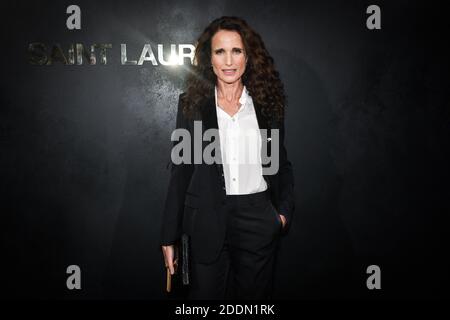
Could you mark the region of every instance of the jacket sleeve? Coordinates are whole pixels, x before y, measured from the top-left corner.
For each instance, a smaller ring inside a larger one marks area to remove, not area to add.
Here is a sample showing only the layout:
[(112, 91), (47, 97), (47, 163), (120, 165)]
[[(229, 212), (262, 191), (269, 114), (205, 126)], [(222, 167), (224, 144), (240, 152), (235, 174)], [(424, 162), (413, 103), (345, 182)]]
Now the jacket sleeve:
[[(175, 241), (181, 237), (182, 229), (182, 224), (184, 208), (185, 194), (191, 178), (193, 170), (193, 164), (187, 164), (183, 163), (179, 164), (175, 164), (170, 160), (171, 169), (170, 170), (170, 179), (164, 206), (161, 239), (161, 245), (169, 245), (174, 244)], [(188, 130), (188, 124), (186, 119), (183, 114), (181, 100), (183, 93), (179, 95), (177, 115), (176, 118), (176, 129), (183, 128)], [(174, 140), (172, 146), (175, 146), (178, 142)]]
[(279, 150), (280, 154), (279, 181), (279, 213), (284, 215), (287, 221), (286, 225), (284, 229), (287, 230), (290, 226), (295, 208), (294, 185), (294, 178), (292, 166), (291, 162), (288, 160), (287, 151), (285, 145), (285, 133), (284, 116), (279, 125), (280, 131), (280, 146)]

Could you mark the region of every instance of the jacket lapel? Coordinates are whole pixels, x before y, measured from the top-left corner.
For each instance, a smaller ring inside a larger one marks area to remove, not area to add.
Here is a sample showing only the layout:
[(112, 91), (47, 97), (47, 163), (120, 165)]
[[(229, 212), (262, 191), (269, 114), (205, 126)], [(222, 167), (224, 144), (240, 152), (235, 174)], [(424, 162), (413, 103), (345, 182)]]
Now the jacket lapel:
[[(265, 150), (270, 150), (271, 134), (271, 130), (270, 130), (272, 127), (267, 118), (262, 114), (261, 107), (260, 105), (254, 102), (254, 106), (257, 119), (259, 127), (260, 130), (265, 128), (266, 132), (266, 137), (262, 136), (261, 137), (262, 141), (261, 154), (261, 159), (263, 159), (263, 155), (264, 147), (265, 146), (268, 148)], [(267, 167), (271, 164), (267, 163), (265, 165), (263, 162), (262, 167)]]

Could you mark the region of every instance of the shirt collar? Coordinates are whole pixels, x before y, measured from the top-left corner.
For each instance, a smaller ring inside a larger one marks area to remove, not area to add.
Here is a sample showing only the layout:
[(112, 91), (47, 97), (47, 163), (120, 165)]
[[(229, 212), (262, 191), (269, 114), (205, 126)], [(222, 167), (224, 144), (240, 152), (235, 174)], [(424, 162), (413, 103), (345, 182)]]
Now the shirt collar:
[[(238, 112), (240, 112), (245, 106), (248, 99), (249, 94), (248, 93), (246, 86), (244, 84), (244, 87), (240, 99), (239, 97), (239, 102), (241, 105), (241, 107)], [(219, 107), (218, 105), (217, 92), (217, 86), (215, 86), (215, 99), (216, 107), (220, 108)]]

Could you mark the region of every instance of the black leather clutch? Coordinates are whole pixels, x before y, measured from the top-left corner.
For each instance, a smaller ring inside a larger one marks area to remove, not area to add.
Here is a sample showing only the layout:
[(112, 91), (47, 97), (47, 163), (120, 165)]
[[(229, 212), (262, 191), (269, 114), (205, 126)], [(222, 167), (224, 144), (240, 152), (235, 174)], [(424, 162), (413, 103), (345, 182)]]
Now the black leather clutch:
[(182, 234), (181, 241), (181, 256), (180, 254), (181, 259), (180, 264), (181, 262), (181, 267), (182, 281), (183, 285), (189, 285), (190, 281), (190, 242), (189, 235), (185, 234)]
[(175, 271), (174, 275), (170, 275), (170, 274), (167, 268), (167, 274), (166, 291), (175, 295), (182, 294), (190, 283), (190, 240), (188, 234), (182, 234), (181, 238), (176, 242), (175, 247), (174, 265)]

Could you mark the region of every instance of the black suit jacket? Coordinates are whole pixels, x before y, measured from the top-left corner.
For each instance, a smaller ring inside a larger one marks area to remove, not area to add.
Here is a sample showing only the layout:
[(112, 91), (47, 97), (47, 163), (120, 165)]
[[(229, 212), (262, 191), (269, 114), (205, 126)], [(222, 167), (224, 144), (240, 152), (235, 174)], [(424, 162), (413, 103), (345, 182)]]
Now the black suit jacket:
[[(226, 221), (221, 209), (226, 197), (225, 183), (222, 164), (218, 163), (208, 164), (204, 163), (198, 164), (193, 164), (193, 152), (191, 152), (192, 159), (191, 164), (173, 164), (170, 160), (171, 168), (170, 179), (163, 214), (161, 245), (167, 245), (174, 244), (181, 236), (183, 232), (189, 234), (191, 241), (191, 254), (196, 261), (206, 263), (213, 261), (218, 255), (224, 241)], [(268, 129), (268, 137), (270, 137), (270, 128), (279, 129), (279, 169), (276, 174), (263, 176), (269, 186), (272, 203), (279, 213), (286, 217), (287, 223), (281, 232), (285, 234), (290, 227), (295, 207), (293, 170), (284, 144), (284, 121), (270, 121), (262, 114), (260, 106), (254, 102), (259, 129)], [(214, 91), (212, 91), (208, 98), (204, 100), (199, 112), (191, 119), (187, 119), (182, 112), (181, 96), (185, 93), (180, 94), (176, 122), (176, 128), (183, 128), (189, 130), (191, 137), (194, 137), (194, 120), (202, 120), (202, 133), (211, 128), (218, 129), (218, 125)], [(202, 151), (210, 142), (204, 141)], [(262, 164), (263, 168), (270, 164)], [(271, 139), (267, 139), (269, 144)], [(173, 145), (179, 143), (175, 141)]]

